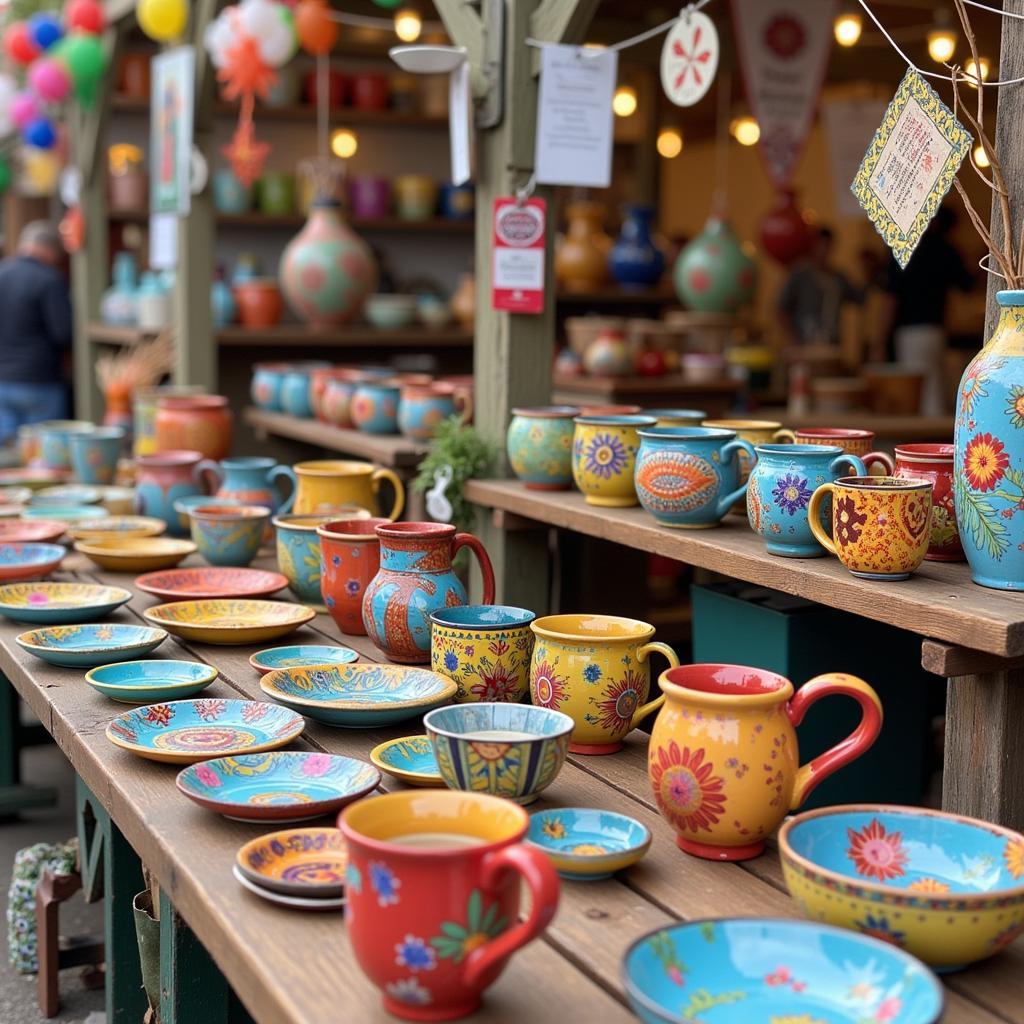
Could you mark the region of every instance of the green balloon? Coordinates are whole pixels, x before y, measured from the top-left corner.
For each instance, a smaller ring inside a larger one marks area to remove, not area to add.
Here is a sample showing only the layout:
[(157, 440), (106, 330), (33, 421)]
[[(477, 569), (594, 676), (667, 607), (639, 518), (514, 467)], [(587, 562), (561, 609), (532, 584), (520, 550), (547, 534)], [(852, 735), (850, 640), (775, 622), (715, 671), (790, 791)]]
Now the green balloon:
[(5, 158), (0, 158), (0, 194), (9, 188), (12, 182), (12, 169), (9, 161)]
[(85, 33), (75, 32), (66, 37), (54, 49), (53, 55), (66, 66), (76, 87), (76, 91), (80, 89), (87, 91), (89, 86), (95, 86), (101, 79), (106, 69), (107, 60), (102, 41), (98, 36)]

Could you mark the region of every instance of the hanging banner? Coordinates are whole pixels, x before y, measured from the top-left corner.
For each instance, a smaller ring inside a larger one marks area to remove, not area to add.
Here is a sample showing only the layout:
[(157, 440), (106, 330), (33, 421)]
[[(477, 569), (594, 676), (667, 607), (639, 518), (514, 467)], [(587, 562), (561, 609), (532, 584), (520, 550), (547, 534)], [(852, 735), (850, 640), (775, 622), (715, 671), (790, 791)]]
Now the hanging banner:
[(183, 46), (155, 55), (152, 60), (151, 137), (150, 159), (151, 175), (151, 213), (165, 213), (186, 216), (190, 210), (191, 190), (195, 67), (195, 50), (190, 46)]
[(768, 174), (778, 188), (790, 184), (809, 132), (820, 92), (833, 36), (834, 0), (732, 0), (733, 23), (748, 102), (760, 128), (759, 148)]
[(694, 105), (706, 94), (714, 78), (719, 63), (719, 41), (714, 22), (704, 13), (686, 10), (668, 32), (663, 45), (660, 61), (660, 73), (663, 90), (670, 101), (676, 105), (685, 107)]
[(821, 111), (826, 136), (837, 215), (846, 218), (862, 216), (862, 209), (849, 187), (886, 108), (885, 99), (863, 98), (825, 99)]

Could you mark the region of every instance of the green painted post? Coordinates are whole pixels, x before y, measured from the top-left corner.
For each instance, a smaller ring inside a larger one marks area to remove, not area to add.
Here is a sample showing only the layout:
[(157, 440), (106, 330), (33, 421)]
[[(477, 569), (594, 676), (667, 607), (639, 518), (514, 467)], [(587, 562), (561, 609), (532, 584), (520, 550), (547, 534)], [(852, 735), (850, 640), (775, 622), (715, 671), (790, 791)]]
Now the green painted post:
[(165, 891), (160, 889), (160, 1024), (227, 1024), (231, 992), (227, 982), (205, 949), (173, 906)]
[(55, 805), (57, 798), (56, 788), (52, 787), (34, 787), (21, 784), (20, 760), (22, 748), (42, 742), (51, 742), (49, 736), (37, 726), (23, 726), (20, 721), (20, 700), (13, 686), (4, 674), (0, 671), (0, 820), (16, 815), (21, 811), (38, 807)]

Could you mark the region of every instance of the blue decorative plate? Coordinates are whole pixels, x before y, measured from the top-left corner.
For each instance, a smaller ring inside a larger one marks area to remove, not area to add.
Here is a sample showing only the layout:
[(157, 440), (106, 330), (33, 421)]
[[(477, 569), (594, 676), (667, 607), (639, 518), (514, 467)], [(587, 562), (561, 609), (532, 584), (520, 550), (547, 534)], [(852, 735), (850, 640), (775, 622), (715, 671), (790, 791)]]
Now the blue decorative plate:
[(217, 679), (217, 668), (196, 662), (169, 660), (144, 660), (107, 664), (94, 668), (85, 675), (86, 682), (103, 695), (122, 702), (136, 704), (177, 700), (196, 695)]
[(67, 552), (63, 546), (50, 543), (18, 542), (20, 543), (0, 543), (0, 580), (10, 582), (36, 578), (47, 575), (57, 569)]
[(373, 766), (355, 758), (316, 752), (274, 751), (212, 760), (183, 769), (177, 776), (178, 789), (198, 804), (234, 820), (292, 822), (315, 818), (333, 812), (376, 789), (382, 777)]
[(302, 716), (277, 705), (237, 699), (200, 698), (150, 705), (125, 712), (111, 722), (106, 731), (107, 738), (115, 744), (144, 758), (166, 763), (189, 764), (215, 757), (254, 753), (282, 747), (299, 736), (306, 724)]
[(335, 725), (362, 728), (394, 723), (416, 716), (451, 701), (457, 690), (456, 681), (425, 669), (396, 665), (352, 664), (348, 665), (275, 670), (264, 675), (259, 684), (266, 695), (316, 720)]
[(370, 752), (370, 759), (374, 765), (393, 777), (411, 786), (443, 788), (445, 784), (440, 775), (430, 738), (424, 734), (399, 738), (381, 743)]
[(21, 517), (25, 519), (39, 519), (54, 520), (69, 523), (106, 518), (110, 514), (101, 506), (76, 506), (48, 504), (50, 505), (30, 506), (23, 510)]
[(42, 660), (56, 665), (82, 667), (92, 667), (137, 658), (153, 651), (168, 637), (166, 631), (152, 627), (114, 623), (100, 624), (53, 626), (29, 631), (15, 637), (20, 646)]
[(132, 593), (126, 589), (98, 584), (55, 582), (37, 582), (33, 583), (14, 583), (0, 586), (0, 614), (14, 621), (38, 624), (56, 624), (79, 623), (104, 617), (131, 599)]
[(357, 651), (345, 646), (313, 645), (290, 645), (262, 650), (252, 655), (249, 660), (251, 666), (262, 674), (274, 670), (336, 664), (348, 664), (356, 661), (359, 656)]
[(101, 496), (99, 490), (95, 487), (77, 484), (67, 484), (43, 488), (33, 494), (29, 503), (33, 507), (74, 506), (86, 506), (98, 504)]
[(625, 952), (620, 973), (635, 1014), (646, 1024), (684, 1024), (698, 1020), (708, 1024), (872, 1024), (886, 1021), (901, 1024), (934, 1024), (942, 1018), (944, 998), (938, 979), (918, 960), (889, 944), (845, 930), (811, 922), (743, 918), (687, 922), (657, 930), (637, 939)]
[(561, 877), (583, 881), (604, 879), (640, 860), (646, 854), (651, 842), (651, 833), (642, 823), (625, 815), (589, 808), (557, 808), (531, 814), (526, 840), (549, 855)]

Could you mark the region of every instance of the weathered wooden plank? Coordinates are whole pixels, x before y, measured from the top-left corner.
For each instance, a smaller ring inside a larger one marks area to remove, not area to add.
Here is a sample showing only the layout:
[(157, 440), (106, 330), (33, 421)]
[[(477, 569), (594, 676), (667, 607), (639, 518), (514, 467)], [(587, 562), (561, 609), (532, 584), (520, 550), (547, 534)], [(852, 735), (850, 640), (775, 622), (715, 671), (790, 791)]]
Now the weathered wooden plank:
[(925, 670), (946, 678), (950, 677), (993, 672), (1007, 669), (1024, 667), (1024, 657), (1020, 657), (1008, 659), (969, 648), (925, 638), (922, 643), (922, 666)]

